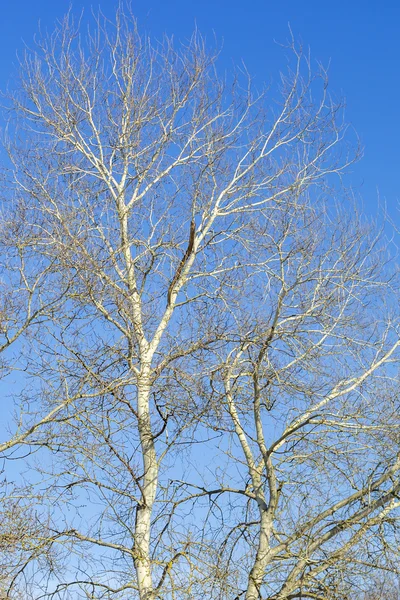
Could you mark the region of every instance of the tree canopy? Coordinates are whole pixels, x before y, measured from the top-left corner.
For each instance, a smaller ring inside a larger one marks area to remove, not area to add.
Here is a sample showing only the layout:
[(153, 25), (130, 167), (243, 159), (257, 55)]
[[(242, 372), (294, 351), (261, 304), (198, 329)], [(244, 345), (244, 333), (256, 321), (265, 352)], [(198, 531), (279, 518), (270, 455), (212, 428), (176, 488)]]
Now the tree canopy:
[(383, 227), (364, 216), (352, 194), (342, 186), (342, 175), (359, 154), (347, 141), (342, 109), (328, 94), (326, 72), (313, 64), (292, 39), (286, 50), (292, 59), (275, 88), (259, 91), (244, 68), (223, 77), (218, 67), (218, 53), (211, 54), (198, 32), (184, 45), (167, 38), (156, 43), (141, 34), (129, 10), (120, 8), (113, 23), (99, 15), (85, 34), (71, 14), (21, 60), (20, 86), (10, 95), (2, 184), (0, 350), (15, 416), (13, 428), (0, 444), (6, 476), (1, 500), (0, 557), (5, 597), (64, 599), (267, 600), (363, 598), (372, 580), (397, 575), (400, 471), (398, 397), (399, 329), (399, 284), (396, 257)]

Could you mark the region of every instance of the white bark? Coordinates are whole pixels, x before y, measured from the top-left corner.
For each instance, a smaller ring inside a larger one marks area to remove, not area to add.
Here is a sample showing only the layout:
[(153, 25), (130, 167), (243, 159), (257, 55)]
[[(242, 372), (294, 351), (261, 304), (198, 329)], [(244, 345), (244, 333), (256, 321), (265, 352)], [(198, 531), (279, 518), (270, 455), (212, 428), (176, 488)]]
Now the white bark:
[(137, 576), (140, 600), (153, 600), (153, 588), (150, 553), (151, 519), (153, 506), (157, 492), (158, 464), (151, 425), (149, 399), (151, 385), (148, 367), (145, 367), (143, 373), (139, 376), (138, 387), (138, 425), (140, 438), (143, 470), (142, 496), (136, 510), (136, 516), (134, 544), (135, 565)]
[(247, 600), (259, 600), (261, 596), (261, 588), (264, 580), (266, 567), (269, 561), (270, 551), (271, 519), (265, 507), (260, 507), (260, 519), (258, 545), (253, 566), (249, 574), (249, 578), (245, 598)]

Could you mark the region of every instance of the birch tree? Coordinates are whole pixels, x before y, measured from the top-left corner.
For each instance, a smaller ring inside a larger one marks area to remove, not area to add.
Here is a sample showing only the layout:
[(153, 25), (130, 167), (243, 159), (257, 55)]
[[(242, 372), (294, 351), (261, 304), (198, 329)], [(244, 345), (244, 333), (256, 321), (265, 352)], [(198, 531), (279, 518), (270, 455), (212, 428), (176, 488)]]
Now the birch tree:
[[(11, 441), (37, 505), (35, 514), (44, 525), (32, 534), (33, 546), (46, 553), (44, 562), (33, 551), (13, 573), (6, 597), (19, 591), (28, 598), (53, 598), (275, 600), (343, 598), (376, 570), (396, 571), (400, 478), (398, 401), (399, 319), (397, 268), (384, 232), (357, 212), (357, 202), (342, 188), (342, 174), (358, 155), (347, 147), (341, 108), (328, 95), (326, 72), (312, 69), (310, 59), (291, 41), (289, 67), (272, 91), (258, 91), (244, 69), (224, 78), (198, 33), (181, 46), (166, 38), (156, 43), (139, 33), (133, 16), (120, 8), (113, 23), (99, 15), (85, 37), (71, 15), (22, 59), (20, 87), (12, 97), (8, 147), (13, 186), (9, 194), (24, 200), (24, 217), (36, 232), (31, 251), (57, 270), (42, 286), (58, 298), (57, 308), (40, 325), (29, 353), (21, 359), (30, 373), (22, 395), (33, 425)], [(3, 457), (11, 457), (5, 441)]]

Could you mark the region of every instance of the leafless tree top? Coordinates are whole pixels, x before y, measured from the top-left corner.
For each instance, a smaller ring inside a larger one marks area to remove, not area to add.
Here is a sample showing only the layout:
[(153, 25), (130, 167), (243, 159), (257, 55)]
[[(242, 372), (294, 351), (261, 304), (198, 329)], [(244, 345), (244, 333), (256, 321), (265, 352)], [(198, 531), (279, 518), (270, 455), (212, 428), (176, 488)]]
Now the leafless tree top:
[(347, 148), (341, 108), (328, 95), (326, 72), (313, 69), (309, 58), (291, 41), (291, 64), (273, 91), (257, 91), (244, 69), (224, 79), (198, 32), (183, 46), (166, 38), (156, 45), (141, 35), (129, 11), (118, 10), (114, 24), (99, 16), (85, 38), (71, 16), (21, 60), (21, 86), (12, 97), (7, 147), (10, 161), (5, 175), (2, 273), (8, 289), (4, 303), (3, 349), (22, 348), (9, 368), (25, 369), (24, 391), (13, 396), (20, 410), (15, 431), (0, 446), (5, 458), (18, 457), (31, 470), (19, 488), (18, 507), (25, 507), (29, 542), (16, 544), (6, 568), (7, 594), (12, 598), (17, 589), (33, 598), (55, 598), (273, 600), (304, 598), (337, 600), (364, 588), (374, 571), (397, 573), (399, 468), (398, 373), (398, 274), (384, 231), (358, 213), (356, 200), (342, 187), (341, 174), (359, 154)]

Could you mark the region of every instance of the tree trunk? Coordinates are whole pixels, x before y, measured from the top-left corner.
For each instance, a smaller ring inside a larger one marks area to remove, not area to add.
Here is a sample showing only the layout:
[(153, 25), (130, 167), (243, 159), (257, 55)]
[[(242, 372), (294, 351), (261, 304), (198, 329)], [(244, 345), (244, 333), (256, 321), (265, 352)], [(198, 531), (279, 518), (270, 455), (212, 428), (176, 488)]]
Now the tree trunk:
[(143, 469), (142, 502), (137, 508), (134, 545), (135, 557), (135, 565), (137, 576), (140, 600), (152, 600), (154, 596), (151, 568), (150, 551), (150, 534), (152, 510), (157, 488), (158, 466), (151, 426), (149, 403), (150, 387), (149, 374), (147, 373), (138, 381), (138, 414), (139, 420), (138, 424), (143, 461)]
[(270, 539), (271, 521), (270, 517), (267, 513), (264, 506), (259, 506), (260, 514), (260, 533), (257, 551), (253, 566), (249, 575), (248, 585), (245, 600), (260, 600), (261, 596), (261, 592), (260, 591), (264, 576), (266, 567), (269, 561), (270, 545)]

